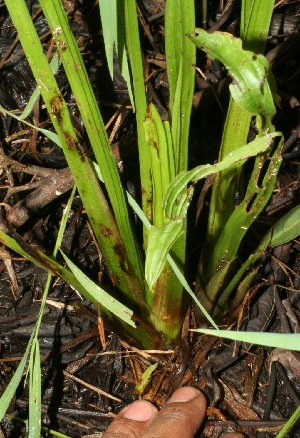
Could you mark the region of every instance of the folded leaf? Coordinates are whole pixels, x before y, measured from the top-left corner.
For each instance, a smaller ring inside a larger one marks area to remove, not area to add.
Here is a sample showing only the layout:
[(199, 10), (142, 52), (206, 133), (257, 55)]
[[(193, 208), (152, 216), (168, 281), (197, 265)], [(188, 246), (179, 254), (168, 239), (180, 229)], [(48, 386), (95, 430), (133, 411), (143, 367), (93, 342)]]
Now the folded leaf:
[(256, 139), (250, 143), (239, 148), (225, 156), (222, 161), (213, 165), (201, 165), (187, 172), (181, 172), (170, 185), (164, 198), (163, 204), (165, 212), (165, 217), (171, 218), (177, 215), (177, 206), (187, 186), (190, 182), (194, 183), (201, 179), (205, 178), (211, 174), (217, 173), (229, 168), (233, 164), (240, 162), (267, 150), (275, 137), (281, 137), (282, 133), (276, 132)]
[(257, 55), (250, 51), (243, 50), (241, 39), (233, 37), (231, 34), (223, 32), (215, 32), (210, 34), (201, 29), (195, 29), (194, 33), (190, 34), (189, 37), (198, 47), (205, 51), (211, 59), (217, 59), (221, 61), (228, 70), (233, 79), (233, 83), (230, 86), (231, 93), (233, 98), (242, 108), (251, 113), (257, 115), (261, 115), (267, 118), (272, 117), (276, 111), (268, 81), (269, 71), (269, 64), (265, 57), (261, 54)]
[(135, 387), (135, 391), (138, 395), (142, 395), (147, 386), (150, 382), (152, 374), (155, 370), (156, 369), (158, 364), (156, 363), (151, 365), (143, 372), (143, 373), (138, 383)]
[(147, 249), (147, 253), (145, 267), (145, 278), (150, 290), (153, 291), (157, 280), (162, 271), (166, 261), (167, 256), (172, 246), (180, 236), (183, 231), (184, 222), (181, 220), (176, 221), (171, 221), (165, 224), (160, 228), (152, 226), (149, 233)]

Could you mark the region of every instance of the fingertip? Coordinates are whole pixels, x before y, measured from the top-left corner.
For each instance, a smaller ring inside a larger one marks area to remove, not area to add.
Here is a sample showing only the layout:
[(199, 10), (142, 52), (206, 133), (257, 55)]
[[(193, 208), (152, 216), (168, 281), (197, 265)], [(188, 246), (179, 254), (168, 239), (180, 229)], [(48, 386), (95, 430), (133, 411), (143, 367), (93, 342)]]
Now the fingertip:
[(122, 416), (123, 418), (141, 422), (150, 420), (157, 414), (157, 410), (153, 405), (148, 402), (144, 400), (139, 400), (134, 402), (127, 407), (123, 409)]
[(187, 387), (182, 387), (176, 390), (170, 398), (167, 403), (180, 402), (188, 402), (194, 399), (199, 396), (203, 398), (203, 402), (206, 406), (206, 401), (204, 396), (203, 395), (199, 390), (195, 388), (190, 386), (185, 386)]

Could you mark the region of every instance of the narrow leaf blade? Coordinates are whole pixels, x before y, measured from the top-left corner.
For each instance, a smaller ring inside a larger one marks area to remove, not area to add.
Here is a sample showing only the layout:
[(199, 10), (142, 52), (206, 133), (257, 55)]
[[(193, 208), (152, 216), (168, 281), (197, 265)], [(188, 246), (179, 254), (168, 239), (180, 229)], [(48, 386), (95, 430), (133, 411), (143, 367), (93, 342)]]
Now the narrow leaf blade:
[(193, 329), (192, 331), (233, 340), (270, 347), (287, 349), (289, 350), (300, 351), (300, 334), (292, 334), (272, 333), (250, 332), (228, 331), (224, 330), (204, 329)]
[(300, 205), (298, 205), (292, 209), (278, 221), (275, 225), (273, 229), (270, 245), (272, 247), (278, 246), (288, 242), (300, 235)]
[(33, 339), (33, 334), (29, 341), (22, 359), (17, 368), (13, 376), (5, 390), (0, 399), (0, 421), (2, 420), (16, 391), (19, 384), (22, 378), (27, 361), (30, 350), (32, 345)]
[(128, 308), (116, 300), (105, 291), (86, 276), (61, 250), (61, 252), (69, 268), (76, 278), (80, 283), (85, 290), (89, 291), (89, 293), (93, 298), (93, 300), (98, 302), (102, 304), (106, 307), (106, 309), (116, 315), (121, 319), (133, 327), (135, 327), (135, 323), (131, 319), (133, 312)]
[(37, 338), (35, 337), (31, 351), (30, 364), (29, 368), (30, 377), (29, 400), (29, 418), (28, 427), (29, 431), (28, 438), (40, 438), (41, 434), (41, 375), (40, 354), (39, 343)]

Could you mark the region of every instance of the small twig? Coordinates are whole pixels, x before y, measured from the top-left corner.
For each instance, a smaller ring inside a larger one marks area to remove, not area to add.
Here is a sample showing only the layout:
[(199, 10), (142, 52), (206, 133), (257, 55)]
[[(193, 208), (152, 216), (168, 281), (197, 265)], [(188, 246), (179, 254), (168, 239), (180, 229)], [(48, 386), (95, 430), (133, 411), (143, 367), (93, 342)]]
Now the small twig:
[(106, 392), (101, 390), (98, 388), (74, 376), (66, 371), (62, 371), (64, 375), (72, 380), (76, 381), (76, 382), (81, 384), (91, 390), (99, 394), (118, 402), (122, 402), (122, 400), (118, 398), (113, 396)]

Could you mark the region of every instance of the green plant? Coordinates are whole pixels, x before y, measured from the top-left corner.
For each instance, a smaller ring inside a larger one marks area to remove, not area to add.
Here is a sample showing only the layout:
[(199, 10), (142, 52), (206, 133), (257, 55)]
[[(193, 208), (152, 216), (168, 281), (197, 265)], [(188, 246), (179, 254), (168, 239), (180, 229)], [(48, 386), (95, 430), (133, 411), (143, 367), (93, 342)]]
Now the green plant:
[[(271, 242), (271, 235), (267, 232), (256, 250), (240, 267), (237, 263), (237, 257), (246, 232), (267, 203), (272, 193), (281, 161), (280, 156), (281, 135), (272, 125), (272, 118), (275, 113), (276, 92), (266, 59), (262, 55), (266, 39), (274, 0), (265, 1), (263, 9), (258, 0), (243, 0), (242, 8), (241, 40), (219, 32), (210, 35), (199, 29), (194, 30), (194, 2), (190, 0), (167, 0), (165, 15), (166, 58), (170, 89), (169, 120), (163, 122), (153, 104), (148, 105), (145, 88), (135, 0), (101, 2), (103, 22), (109, 6), (114, 18), (113, 32), (105, 34), (108, 62), (112, 71), (113, 45), (117, 47), (122, 72), (129, 83), (130, 94), (136, 113), (140, 168), (142, 203), (141, 208), (130, 198), (122, 186), (118, 170), (113, 158), (101, 115), (78, 48), (60, 0), (39, 0), (56, 44), (57, 54), (63, 65), (80, 112), (95, 158), (95, 163), (89, 159), (77, 138), (65, 101), (46, 58), (25, 4), (23, 0), (6, 3), (57, 135), (49, 134), (63, 150), (95, 235), (113, 279), (121, 295), (123, 304), (111, 299), (105, 291), (95, 285), (64, 256), (68, 269), (55, 260), (28, 246), (14, 233), (15, 239), (0, 231), (0, 240), (14, 250), (63, 279), (94, 302), (100, 302), (105, 312), (117, 320), (123, 326), (146, 348), (172, 342), (178, 334), (188, 302), (185, 298), (184, 288), (193, 296), (209, 322), (218, 328), (212, 317), (217, 318), (227, 309), (229, 299), (239, 283), (248, 285), (253, 277), (253, 272), (246, 272)], [(232, 96), (224, 129), (218, 163), (188, 170), (188, 138), (194, 83), (196, 46), (201, 47), (212, 58), (220, 58), (235, 81), (231, 87)], [(196, 298), (184, 278), (187, 229), (186, 217), (196, 182), (213, 174), (215, 175), (206, 239), (196, 278)], [(238, 180), (243, 179), (242, 167), (250, 156), (254, 158), (253, 170), (240, 204), (237, 208), (227, 199), (232, 199)], [(144, 224), (143, 243), (139, 242), (131, 218), (129, 204), (137, 211)], [(253, 142), (246, 144), (251, 116), (256, 116), (259, 134)], [(38, 343), (34, 334), (30, 342), (32, 346), (30, 363), (31, 371), (38, 367)], [(6, 400), (10, 397), (22, 375), (30, 349), (28, 348)], [(295, 228), (290, 220), (292, 231), (279, 238), (280, 228), (275, 232), (278, 240), (287, 241), (299, 233), (299, 224)], [(237, 307), (247, 289), (240, 287), (234, 302)], [(31, 380), (31, 386), (38, 400), (38, 380)], [(104, 182), (108, 200), (104, 194), (100, 179)], [(134, 325), (137, 318), (140, 326)]]
[[(68, 20), (60, 1), (50, 2), (40, 1), (55, 41), (58, 54), (64, 67), (89, 137), (92, 148), (104, 182), (112, 209), (104, 195), (93, 164), (87, 157), (76, 137), (65, 102), (44, 54), (24, 2), (19, 0), (12, 4), (8, 2), (7, 7), (18, 30), (23, 47), (58, 136), (100, 247), (116, 285), (127, 303), (147, 326), (144, 335), (151, 324), (157, 332), (163, 332), (169, 341), (175, 338), (180, 328), (184, 308), (182, 284), (170, 266), (166, 257), (169, 252), (183, 274), (185, 267), (186, 215), (193, 187), (186, 185), (216, 172), (213, 166), (203, 173), (201, 168), (188, 172), (186, 178), (181, 177), (187, 172), (189, 122), (193, 90), (195, 54), (195, 46), (191, 40), (199, 44), (199, 38), (206, 39), (200, 43), (209, 49), (210, 41), (224, 47), (228, 42), (228, 36), (216, 33), (210, 36), (199, 31), (195, 38), (192, 33), (194, 25), (193, 1), (167, 2), (165, 23), (167, 64), (170, 84), (170, 113), (168, 122), (162, 122), (154, 105), (147, 106), (140, 52), (140, 47), (135, 2), (117, 3), (118, 33), (118, 52), (123, 53), (126, 44), (131, 71), (133, 95), (137, 121), (143, 212), (152, 225), (150, 232), (144, 227), (144, 246), (146, 250), (146, 279), (145, 283), (143, 255), (130, 218), (125, 191), (121, 184), (117, 168), (111, 153), (107, 134), (78, 48), (69, 27)], [(237, 62), (245, 55), (249, 61), (242, 72), (228, 66), (238, 84), (233, 89), (240, 87), (244, 90), (245, 75), (250, 78), (249, 86), (257, 107), (249, 100), (243, 103), (247, 110), (247, 118), (256, 113), (270, 129), (270, 119), (275, 110), (268, 83), (269, 72), (263, 56), (253, 61), (251, 53), (243, 51), (238, 40), (234, 40)], [(262, 139), (257, 149), (251, 144), (242, 149), (239, 157), (229, 157), (233, 150), (243, 146), (241, 135), (231, 150), (223, 147), (220, 156), (222, 182), (227, 168), (239, 170), (246, 157), (258, 154), (257, 166), (270, 155), (274, 156), (269, 167), (273, 185), (279, 165), (278, 148), (271, 147), (271, 136), (262, 130), (260, 135)], [(213, 274), (219, 257), (224, 258), (222, 245), (216, 246), (210, 257), (213, 268), (209, 271)], [(232, 263), (245, 232), (241, 231), (228, 259), (228, 267)], [(255, 196), (255, 171), (248, 188), (249, 196)], [(225, 143), (237, 137), (229, 127), (224, 135)], [(149, 337), (142, 335), (142, 328), (135, 331), (135, 336), (144, 344)], [(261, 25), (267, 25), (271, 15), (271, 8), (266, 6), (266, 13)], [(235, 93), (236, 104), (240, 104), (248, 93), (242, 91), (239, 96)], [(157, 245), (156, 234), (165, 234), (164, 245)], [(268, 196), (260, 194), (260, 211), (267, 201)], [(249, 215), (248, 227), (259, 212), (257, 209)], [(245, 138), (249, 126), (245, 123), (239, 130)], [(269, 196), (273, 187), (266, 174), (264, 183), (269, 182)], [(222, 60), (226, 63), (231, 50), (227, 51)], [(154, 274), (156, 260), (163, 260)], [(222, 277), (227, 269), (226, 265), (217, 275)], [(245, 19), (244, 27), (252, 20), (252, 16)], [(224, 223), (230, 222), (226, 211)], [(244, 223), (245, 215), (241, 214), (239, 220)], [(212, 209), (216, 209), (213, 197)], [(207, 274), (206, 284), (211, 280)], [(267, 150), (264, 155), (258, 153)]]

